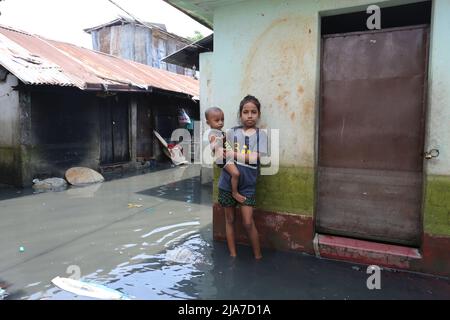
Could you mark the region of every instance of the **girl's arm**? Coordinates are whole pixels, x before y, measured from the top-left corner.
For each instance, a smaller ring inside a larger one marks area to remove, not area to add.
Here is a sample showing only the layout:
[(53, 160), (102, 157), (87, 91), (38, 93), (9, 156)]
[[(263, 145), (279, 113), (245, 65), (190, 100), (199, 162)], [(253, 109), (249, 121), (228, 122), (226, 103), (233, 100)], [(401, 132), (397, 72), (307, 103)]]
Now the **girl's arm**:
[(256, 152), (252, 152), (251, 154), (244, 154), (237, 152), (223, 150), (224, 157), (232, 157), (237, 161), (241, 163), (245, 163), (256, 164), (260, 158), (260, 154)]
[(241, 163), (253, 164), (257, 164), (261, 157), (261, 156), (265, 156), (267, 153), (267, 136), (264, 132), (260, 132), (259, 141), (259, 149), (258, 147), (259, 152), (254, 151), (249, 154), (247, 153), (243, 154), (239, 152), (234, 151), (236, 152), (228, 151), (231, 152), (223, 155), (228, 155), (228, 157), (232, 157), (237, 161)]

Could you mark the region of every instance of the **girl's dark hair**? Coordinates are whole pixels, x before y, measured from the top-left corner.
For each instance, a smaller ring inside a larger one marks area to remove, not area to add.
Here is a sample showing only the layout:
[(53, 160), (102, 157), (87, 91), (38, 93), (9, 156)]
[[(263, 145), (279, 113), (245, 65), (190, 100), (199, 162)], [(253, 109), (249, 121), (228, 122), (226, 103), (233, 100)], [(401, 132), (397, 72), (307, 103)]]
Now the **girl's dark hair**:
[(261, 105), (259, 101), (256, 97), (251, 95), (248, 95), (244, 97), (240, 103), (239, 108), (239, 116), (240, 118), (243, 108), (243, 107), (246, 103), (250, 102), (254, 104), (257, 108), (260, 115), (261, 111), (260, 112)]

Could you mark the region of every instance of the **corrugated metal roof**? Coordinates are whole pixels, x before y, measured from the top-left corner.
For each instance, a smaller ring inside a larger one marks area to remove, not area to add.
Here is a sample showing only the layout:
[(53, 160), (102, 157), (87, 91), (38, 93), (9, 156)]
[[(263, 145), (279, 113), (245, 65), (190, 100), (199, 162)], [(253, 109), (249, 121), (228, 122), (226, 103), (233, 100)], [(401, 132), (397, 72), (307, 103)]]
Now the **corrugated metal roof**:
[(98, 30), (102, 28), (114, 26), (118, 25), (131, 24), (135, 24), (138, 26), (146, 27), (153, 30), (155, 29), (164, 34), (187, 44), (191, 44), (191, 41), (185, 38), (173, 33), (168, 32), (166, 28), (165, 24), (142, 21), (139, 21), (131, 18), (123, 17), (118, 18), (104, 24), (89, 28), (83, 30), (88, 33)]
[(213, 51), (213, 34), (211, 34), (198, 41), (186, 46), (162, 59), (160, 60), (165, 62), (181, 66), (187, 68), (193, 68), (195, 65), (196, 70), (200, 70), (199, 59), (200, 53)]
[(27, 85), (46, 85), (69, 86), (77, 87), (84, 90), (133, 91), (150, 90), (154, 88), (191, 95), (195, 97), (199, 96), (199, 83), (196, 79), (186, 76), (177, 74), (106, 54), (83, 48), (67, 43), (50, 40), (23, 32), (4, 26), (0, 26), (0, 64)]
[(134, 23), (140, 25), (155, 27), (164, 31), (167, 31), (165, 24), (160, 23), (156, 23), (144, 21), (144, 24), (142, 24), (138, 21), (137, 20), (126, 17), (120, 17), (111, 21), (92, 27), (84, 29), (85, 32), (90, 33), (93, 31), (103, 28), (117, 25), (126, 24), (130, 24)]

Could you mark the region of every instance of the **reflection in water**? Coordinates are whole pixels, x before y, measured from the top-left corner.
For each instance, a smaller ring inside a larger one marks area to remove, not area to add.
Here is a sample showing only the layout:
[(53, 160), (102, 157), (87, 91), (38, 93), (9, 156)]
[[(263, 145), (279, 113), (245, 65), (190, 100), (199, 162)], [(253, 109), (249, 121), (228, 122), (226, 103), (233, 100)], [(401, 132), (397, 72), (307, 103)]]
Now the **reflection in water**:
[[(238, 246), (238, 258), (230, 258), (224, 242), (212, 241), (211, 189), (202, 187), (198, 177), (148, 189), (148, 176), (144, 176), (111, 185), (107, 182), (101, 185), (100, 189), (78, 195), (68, 191), (58, 194), (63, 204), (56, 211), (39, 211), (45, 221), (35, 220), (46, 225), (46, 234), (56, 230), (56, 234), (64, 234), (70, 229), (59, 230), (60, 224), (52, 228), (52, 223), (57, 219), (71, 219), (69, 226), (85, 230), (83, 234), (73, 233), (74, 240), (64, 238), (61, 246), (30, 259), (28, 265), (19, 263), (13, 268), (0, 270), (0, 286), (6, 290), (4, 299), (90, 299), (66, 292), (52, 285), (50, 280), (66, 269), (71, 264), (89, 265), (94, 272), (82, 276), (80, 280), (99, 284), (119, 291), (131, 299), (370, 299), (378, 298), (389, 299), (421, 299), (450, 298), (450, 282), (423, 276), (383, 271), (383, 290), (366, 290), (367, 275), (363, 266), (359, 269), (352, 268), (352, 264), (328, 261), (305, 255), (263, 250), (263, 261), (254, 261), (250, 246)], [(119, 215), (109, 222), (103, 221), (117, 207), (123, 208), (128, 215)], [(127, 209), (126, 204), (137, 199), (145, 204), (143, 208)], [(30, 279), (14, 288), (3, 284), (13, 278), (19, 283), (26, 276)], [(47, 195), (46, 200), (56, 206), (56, 195)], [(72, 215), (64, 215), (64, 208), (77, 208)], [(86, 227), (90, 223), (98, 223), (94, 231)], [(35, 241), (42, 241), (42, 233), (40, 229)], [(104, 209), (95, 202), (86, 202), (95, 200), (105, 204)], [(102, 224), (89, 219), (94, 214)], [(90, 206), (95, 206), (96, 211), (89, 211)], [(29, 207), (36, 206), (30, 199)], [(25, 216), (22, 221), (26, 222), (29, 217)], [(18, 210), (16, 221), (21, 216)], [(84, 210), (77, 210), (85, 204)], [(27, 234), (27, 228), (21, 234)], [(130, 189), (136, 185), (138, 189)]]
[[(210, 246), (197, 234), (188, 238), (185, 242), (178, 244), (164, 252), (153, 255), (140, 254), (132, 257), (127, 261), (118, 265), (108, 273), (98, 272), (82, 277), (81, 281), (100, 284), (119, 291), (131, 299), (194, 299), (199, 298), (199, 290), (195, 288), (195, 278), (202, 277), (206, 269), (210, 268), (211, 262), (206, 259), (209, 254)], [(63, 300), (70, 299), (91, 299), (86, 297), (78, 296), (55, 287), (36, 293), (22, 299), (59, 299)]]
[(103, 183), (97, 183), (95, 184), (78, 187), (71, 187), (71, 188), (67, 190), (67, 193), (70, 197), (75, 198), (93, 198), (96, 192), (101, 188), (102, 184)]

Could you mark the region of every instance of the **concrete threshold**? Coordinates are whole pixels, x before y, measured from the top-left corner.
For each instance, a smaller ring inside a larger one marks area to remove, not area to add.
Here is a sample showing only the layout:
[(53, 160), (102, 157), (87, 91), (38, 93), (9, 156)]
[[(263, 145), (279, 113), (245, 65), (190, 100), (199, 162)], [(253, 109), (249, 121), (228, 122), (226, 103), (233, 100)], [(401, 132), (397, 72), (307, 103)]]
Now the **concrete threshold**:
[(410, 265), (412, 261), (423, 259), (418, 249), (414, 248), (396, 245), (380, 243), (369, 241), (347, 238), (339, 236), (335, 236), (316, 234), (314, 241), (314, 245), (316, 254), (321, 257), (339, 260), (346, 260), (363, 264), (384, 266), (389, 268), (410, 269)]

